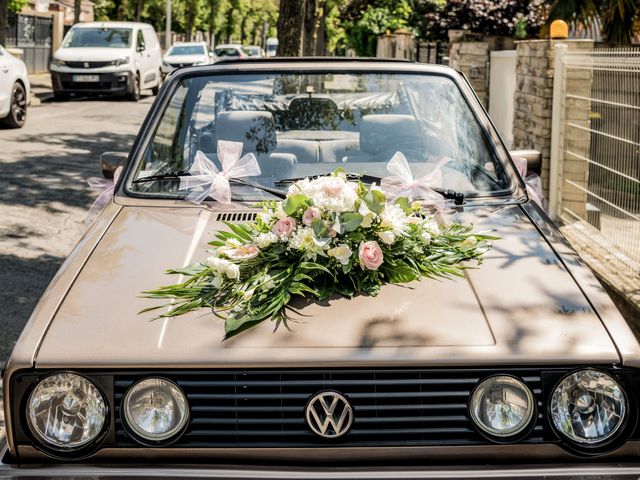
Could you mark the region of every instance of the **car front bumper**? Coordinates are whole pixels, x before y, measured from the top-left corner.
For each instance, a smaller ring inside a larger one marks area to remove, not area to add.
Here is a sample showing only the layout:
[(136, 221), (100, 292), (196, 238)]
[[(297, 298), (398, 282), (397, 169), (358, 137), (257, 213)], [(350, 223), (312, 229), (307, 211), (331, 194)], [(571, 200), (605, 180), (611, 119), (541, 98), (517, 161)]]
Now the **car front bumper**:
[(627, 464), (617, 463), (498, 466), (478, 465), (446, 466), (430, 466), (320, 467), (316, 466), (300, 467), (238, 465), (203, 463), (168, 463), (156, 462), (144, 464), (124, 463), (54, 463), (47, 465), (41, 462), (22, 465), (13, 463), (7, 452), (6, 439), (0, 438), (0, 480), (28, 478), (41, 480), (66, 478), (90, 479), (143, 478), (149, 479), (164, 478), (180, 479), (213, 478), (236, 479), (295, 479), (316, 480), (361, 479), (506, 479), (512, 480), (541, 478), (559, 480), (579, 479), (590, 480), (637, 480), (640, 476), (640, 463)]
[[(78, 73), (57, 72), (51, 71), (53, 88), (56, 93), (63, 93), (94, 94), (101, 93), (122, 94), (131, 91), (131, 83), (133, 79), (132, 73), (127, 71), (120, 72), (90, 73), (86, 72)], [(98, 81), (79, 81), (73, 77), (77, 75), (93, 75), (98, 77)]]

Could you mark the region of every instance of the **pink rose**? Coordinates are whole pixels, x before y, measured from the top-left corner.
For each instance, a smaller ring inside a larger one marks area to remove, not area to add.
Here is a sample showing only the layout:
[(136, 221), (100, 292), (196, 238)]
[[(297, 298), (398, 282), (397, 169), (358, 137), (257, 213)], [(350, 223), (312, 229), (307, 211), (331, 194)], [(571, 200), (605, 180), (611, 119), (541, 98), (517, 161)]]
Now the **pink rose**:
[(377, 242), (373, 241), (368, 241), (366, 242), (361, 242), (359, 246), (359, 258), (362, 264), (366, 269), (373, 270), (377, 270), (383, 262), (383, 254), (381, 249)]
[(302, 223), (307, 226), (311, 226), (314, 219), (319, 218), (321, 217), (321, 213), (319, 209), (314, 207), (310, 207), (305, 210), (305, 211), (302, 218)]
[(285, 217), (285, 218), (278, 220), (274, 226), (272, 230), (273, 233), (280, 237), (290, 235), (296, 226), (296, 222), (293, 218), (289, 217)]
[(256, 245), (250, 244), (248, 245), (244, 245), (233, 248), (228, 249), (223, 252), (231, 259), (234, 260), (248, 260), (256, 257), (260, 252), (259, 248)]

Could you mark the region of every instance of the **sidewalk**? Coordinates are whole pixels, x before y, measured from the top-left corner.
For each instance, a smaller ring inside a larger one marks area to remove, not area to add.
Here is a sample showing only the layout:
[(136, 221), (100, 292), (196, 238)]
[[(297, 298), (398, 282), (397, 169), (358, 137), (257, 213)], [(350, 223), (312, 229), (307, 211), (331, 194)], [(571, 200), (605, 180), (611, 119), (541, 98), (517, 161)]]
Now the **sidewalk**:
[(37, 74), (32, 74), (28, 75), (31, 88), (31, 106), (38, 106), (43, 101), (53, 98), (53, 92), (51, 80), (51, 75), (48, 73), (41, 73)]

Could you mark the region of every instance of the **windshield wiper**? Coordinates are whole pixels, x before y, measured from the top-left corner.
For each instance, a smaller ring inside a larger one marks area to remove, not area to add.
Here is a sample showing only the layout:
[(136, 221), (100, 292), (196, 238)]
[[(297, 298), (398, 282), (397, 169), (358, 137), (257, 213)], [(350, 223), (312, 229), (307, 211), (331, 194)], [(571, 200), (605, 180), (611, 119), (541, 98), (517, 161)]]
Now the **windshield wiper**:
[[(169, 172), (161, 174), (156, 174), (147, 176), (133, 180), (134, 184), (144, 183), (152, 181), (165, 180), (173, 180), (178, 179), (183, 176), (191, 176), (190, 172), (186, 171), (180, 171), (176, 172)], [(238, 178), (229, 179), (230, 183), (239, 184), (247, 186), (270, 193), (275, 196), (282, 199), (286, 198), (287, 192), (282, 190), (270, 187)]]
[[(436, 187), (430, 187), (430, 188), (441, 195), (446, 199), (453, 200), (455, 205), (464, 205), (464, 193), (449, 189), (444, 189)], [(366, 174), (350, 173), (346, 173), (347, 180), (359, 180), (366, 184), (370, 184), (375, 183), (380, 184), (382, 177), (374, 176)], [(275, 185), (288, 185), (304, 179), (305, 177), (299, 178), (291, 178), (281, 179), (275, 182)], [(317, 178), (323, 175), (318, 175), (313, 177), (307, 177), (310, 178)]]

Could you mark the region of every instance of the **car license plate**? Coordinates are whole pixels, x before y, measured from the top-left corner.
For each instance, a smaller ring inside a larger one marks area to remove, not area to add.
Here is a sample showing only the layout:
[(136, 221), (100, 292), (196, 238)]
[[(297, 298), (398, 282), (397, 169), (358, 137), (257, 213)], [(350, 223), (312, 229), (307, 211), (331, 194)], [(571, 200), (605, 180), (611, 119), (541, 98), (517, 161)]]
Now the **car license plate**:
[(100, 76), (98, 75), (73, 75), (72, 79), (73, 79), (74, 82), (99, 82), (100, 80)]

